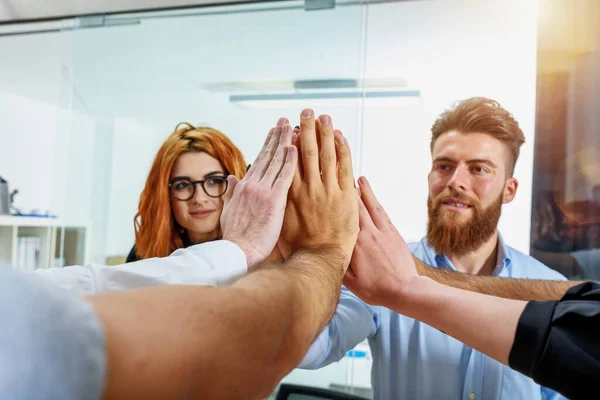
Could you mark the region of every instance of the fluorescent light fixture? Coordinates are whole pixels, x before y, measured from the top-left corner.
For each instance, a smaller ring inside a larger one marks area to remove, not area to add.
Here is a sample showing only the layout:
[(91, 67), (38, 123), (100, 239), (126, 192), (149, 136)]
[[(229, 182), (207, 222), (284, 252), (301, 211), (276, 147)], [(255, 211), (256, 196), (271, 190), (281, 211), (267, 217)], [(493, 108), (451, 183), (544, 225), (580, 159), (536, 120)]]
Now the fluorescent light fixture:
[(199, 86), (203, 89), (212, 92), (245, 93), (250, 93), (259, 94), (273, 92), (296, 92), (322, 90), (328, 91), (335, 90), (349, 90), (360, 91), (370, 89), (401, 90), (405, 90), (409, 87), (405, 78), (384, 78), (368, 79), (361, 80), (349, 78), (333, 78), (331, 79), (314, 79), (292, 80), (254, 80), (230, 82), (224, 82), (204, 83)]
[(362, 80), (350, 78), (323, 78), (321, 79), (287, 80), (255, 80), (231, 82), (219, 82), (202, 84), (201, 88), (211, 92), (228, 93), (230, 103), (246, 108), (272, 108), (276, 109), (314, 107), (358, 107), (364, 104), (367, 108), (371, 106), (383, 107), (387, 106), (396, 107), (421, 104), (420, 90), (409, 89), (407, 80), (403, 78), (369, 78)]
[(235, 104), (244, 108), (292, 108), (317, 107), (324, 106), (328, 107), (359, 106), (363, 100), (366, 107), (374, 106), (379, 107), (396, 107), (421, 104), (420, 90), (391, 90), (389, 91), (367, 91), (363, 92), (357, 91), (325, 92), (308, 92), (286, 93), (260, 94), (252, 94), (230, 95), (229, 99), (231, 103)]

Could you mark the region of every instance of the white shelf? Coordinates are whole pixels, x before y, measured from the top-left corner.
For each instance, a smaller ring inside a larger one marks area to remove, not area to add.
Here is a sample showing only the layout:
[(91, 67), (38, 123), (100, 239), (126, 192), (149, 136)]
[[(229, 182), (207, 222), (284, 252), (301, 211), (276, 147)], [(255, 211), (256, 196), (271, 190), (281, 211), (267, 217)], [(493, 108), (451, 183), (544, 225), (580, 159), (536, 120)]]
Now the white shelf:
[(61, 226), (62, 223), (60, 219), (56, 218), (29, 217), (22, 216), (0, 215), (0, 226), (7, 226), (30, 227), (50, 227)]
[(39, 268), (46, 268), (55, 266), (56, 257), (60, 258), (67, 265), (81, 265), (86, 262), (87, 238), (87, 230), (86, 226), (64, 225), (63, 220), (56, 218), (30, 217), (22, 216), (0, 215), (0, 261), (11, 263), (14, 267), (18, 264), (17, 243), (20, 237), (40, 237), (39, 260)]

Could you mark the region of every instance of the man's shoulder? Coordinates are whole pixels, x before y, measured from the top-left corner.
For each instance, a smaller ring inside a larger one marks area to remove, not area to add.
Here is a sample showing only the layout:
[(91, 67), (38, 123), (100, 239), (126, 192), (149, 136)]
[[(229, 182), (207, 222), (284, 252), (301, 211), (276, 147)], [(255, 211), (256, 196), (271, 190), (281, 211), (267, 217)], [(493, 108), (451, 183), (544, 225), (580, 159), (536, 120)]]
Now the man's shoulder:
[(516, 249), (509, 246), (505, 246), (508, 250), (511, 261), (512, 269), (512, 278), (531, 278), (555, 280), (568, 280), (565, 276), (547, 266), (532, 256), (525, 254)]
[(426, 255), (428, 251), (428, 246), (426, 241), (426, 237), (421, 239), (417, 241), (406, 242), (408, 247), (410, 252), (416, 257), (420, 259)]

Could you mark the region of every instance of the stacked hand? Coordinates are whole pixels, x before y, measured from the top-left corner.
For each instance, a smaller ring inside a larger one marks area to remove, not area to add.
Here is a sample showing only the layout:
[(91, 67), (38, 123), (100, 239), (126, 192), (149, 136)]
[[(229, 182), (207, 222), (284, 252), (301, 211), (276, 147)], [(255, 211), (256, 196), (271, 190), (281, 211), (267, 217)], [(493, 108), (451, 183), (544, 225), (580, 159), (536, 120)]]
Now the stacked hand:
[(244, 178), (240, 182), (233, 176), (228, 176), (229, 184), (221, 217), (221, 226), (223, 233), (223, 239), (228, 240), (238, 245), (244, 251), (250, 269), (264, 261), (274, 248), (280, 235), (288, 194), (297, 166), (298, 155), (296, 147), (292, 145), (292, 130), (288, 123), (287, 119), (283, 118), (278, 121), (276, 128), (272, 128), (259, 154)]
[(223, 238), (237, 244), (246, 254), (250, 268), (262, 262), (277, 248), (286, 259), (298, 250), (307, 249), (322, 252), (324, 256), (338, 255), (343, 258), (341, 275), (351, 263), (343, 283), (358, 296), (370, 304), (384, 304), (387, 298), (397, 293), (397, 289), (417, 275), (414, 262), (406, 244), (377, 200), (365, 178), (359, 179), (360, 191), (358, 198), (355, 191), (351, 157), (348, 144), (340, 131), (334, 130), (331, 118), (325, 114), (315, 119), (313, 110), (307, 109), (302, 112), (300, 127), (296, 140), (287, 119), (281, 118), (269, 134), (262, 149), (243, 180), (239, 182), (233, 177), (229, 177), (230, 182), (221, 219)]
[(296, 250), (304, 248), (320, 248), (333, 250), (343, 258), (344, 272), (351, 257), (358, 232), (358, 205), (356, 197), (349, 145), (340, 131), (334, 131), (332, 119), (327, 115), (322, 115), (315, 121), (313, 110), (307, 109), (301, 113), (300, 131), (296, 142), (299, 152), (299, 168), (296, 170), (289, 194), (282, 232), (278, 245), (281, 252), (286, 258)]
[(409, 285), (412, 279), (418, 276), (414, 260), (406, 243), (375, 196), (366, 178), (362, 177), (359, 180), (359, 212), (360, 230), (352, 258), (350, 266), (344, 280), (344, 285), (365, 302), (375, 305), (381, 305), (385, 306), (398, 297)]

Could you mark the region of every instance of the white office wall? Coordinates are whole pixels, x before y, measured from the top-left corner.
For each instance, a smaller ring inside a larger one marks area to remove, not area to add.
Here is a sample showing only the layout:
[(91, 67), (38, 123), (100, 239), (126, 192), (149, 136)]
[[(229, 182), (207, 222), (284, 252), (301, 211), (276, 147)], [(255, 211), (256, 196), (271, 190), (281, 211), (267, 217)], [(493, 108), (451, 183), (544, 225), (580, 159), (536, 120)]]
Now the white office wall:
[[(15, 199), (15, 204), (22, 213), (36, 212), (57, 215), (65, 225), (86, 226), (88, 238), (102, 244), (107, 232), (94, 232), (93, 219), (101, 223), (107, 213), (106, 203), (93, 203), (102, 195), (101, 176), (110, 176), (105, 171), (110, 168), (110, 163), (102, 168), (97, 168), (102, 162), (102, 146), (95, 142), (97, 134), (96, 120), (73, 84), (73, 71), (71, 55), (71, 32), (0, 37), (0, 52), (3, 58), (0, 67), (0, 173), (19, 193)], [(103, 253), (97, 260), (102, 262), (106, 259)]]
[(44, 212), (51, 208), (54, 178), (54, 149), (56, 137), (57, 111), (53, 106), (28, 98), (5, 92), (0, 92), (0, 122), (2, 120), (0, 150), (0, 176), (8, 180), (12, 190), (16, 188), (20, 191), (15, 198), (17, 206), (28, 212), (34, 209)]
[[(89, 218), (90, 180), (88, 176), (91, 170), (88, 157), (94, 153), (89, 143), (88, 136), (92, 130), (91, 119), (84, 115), (76, 113), (70, 113), (53, 105), (4, 92), (0, 94), (0, 119), (3, 123), (0, 150), (0, 174), (9, 181), (11, 188), (20, 190), (15, 199), (15, 204), (23, 214), (35, 211), (39, 213), (49, 213), (68, 218), (67, 223), (81, 224)], [(58, 131), (58, 126), (68, 118), (70, 128), (78, 132), (69, 140), (67, 131)]]
[(127, 255), (134, 242), (133, 218), (137, 211), (138, 200), (154, 156), (165, 134), (157, 127), (150, 125), (146, 125), (134, 120), (116, 119), (113, 123), (112, 157), (110, 171), (108, 205), (106, 214), (107, 224), (106, 255), (110, 256)]

